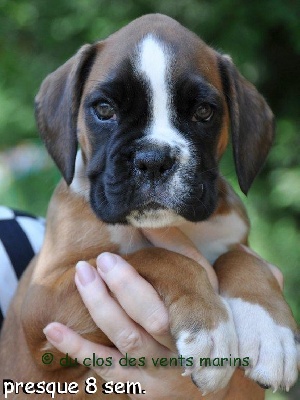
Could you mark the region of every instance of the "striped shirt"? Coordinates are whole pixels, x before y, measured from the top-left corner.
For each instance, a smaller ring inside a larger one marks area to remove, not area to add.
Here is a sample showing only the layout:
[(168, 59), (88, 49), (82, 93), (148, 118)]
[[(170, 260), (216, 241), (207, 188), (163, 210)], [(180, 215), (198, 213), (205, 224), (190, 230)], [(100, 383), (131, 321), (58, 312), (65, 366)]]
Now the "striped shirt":
[(27, 213), (17, 211), (0, 205), (0, 328), (12, 298), (17, 288), (18, 281), (24, 270), (34, 255), (40, 250), (44, 236), (45, 224), (44, 219), (35, 217)]

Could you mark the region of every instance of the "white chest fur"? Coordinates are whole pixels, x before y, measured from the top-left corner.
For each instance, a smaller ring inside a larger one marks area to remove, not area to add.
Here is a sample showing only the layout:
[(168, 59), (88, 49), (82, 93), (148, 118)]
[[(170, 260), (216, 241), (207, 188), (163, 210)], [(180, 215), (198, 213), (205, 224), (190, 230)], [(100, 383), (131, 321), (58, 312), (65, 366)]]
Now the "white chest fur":
[[(212, 263), (222, 254), (229, 250), (230, 246), (241, 241), (247, 233), (248, 227), (238, 213), (233, 211), (228, 214), (215, 216), (206, 221), (197, 223), (185, 222), (179, 227), (191, 240), (206, 258)], [(114, 225), (109, 228), (112, 241), (120, 246), (120, 253), (127, 254), (149, 246), (149, 244), (142, 236), (137, 228), (129, 226)]]

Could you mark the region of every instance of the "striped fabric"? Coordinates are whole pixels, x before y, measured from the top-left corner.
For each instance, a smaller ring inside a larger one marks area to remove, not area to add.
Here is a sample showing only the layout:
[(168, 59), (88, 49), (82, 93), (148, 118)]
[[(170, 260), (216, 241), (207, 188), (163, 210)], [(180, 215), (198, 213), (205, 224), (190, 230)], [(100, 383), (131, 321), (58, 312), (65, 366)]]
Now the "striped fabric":
[(4, 318), (11, 300), (17, 288), (18, 280), (26, 267), (32, 258), (39, 250), (42, 244), (45, 227), (45, 221), (41, 218), (37, 218), (29, 214), (13, 210), (9, 208), (0, 206), (0, 329)]

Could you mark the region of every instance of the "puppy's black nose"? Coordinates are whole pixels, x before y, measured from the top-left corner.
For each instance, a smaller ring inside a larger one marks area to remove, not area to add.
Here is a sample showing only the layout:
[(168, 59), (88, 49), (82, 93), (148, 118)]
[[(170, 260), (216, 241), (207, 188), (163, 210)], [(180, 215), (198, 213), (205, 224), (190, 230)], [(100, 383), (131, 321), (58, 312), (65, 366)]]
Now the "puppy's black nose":
[(176, 161), (175, 157), (170, 154), (171, 153), (169, 147), (156, 147), (154, 148), (147, 148), (139, 150), (135, 155), (134, 160), (134, 164), (137, 171), (149, 179), (158, 179), (170, 173)]

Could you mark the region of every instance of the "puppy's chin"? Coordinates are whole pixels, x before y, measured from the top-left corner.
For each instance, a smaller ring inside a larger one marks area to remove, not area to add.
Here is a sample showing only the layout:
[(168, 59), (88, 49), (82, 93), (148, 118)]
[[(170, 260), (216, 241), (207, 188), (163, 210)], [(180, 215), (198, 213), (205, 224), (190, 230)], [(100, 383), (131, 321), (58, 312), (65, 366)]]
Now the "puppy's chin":
[(134, 210), (125, 218), (129, 224), (138, 228), (159, 228), (171, 226), (178, 226), (186, 220), (184, 218), (170, 210), (162, 209), (148, 209), (150, 210), (142, 211)]

